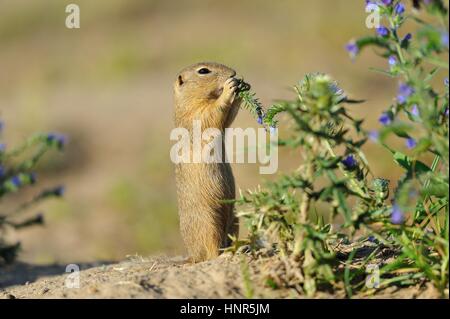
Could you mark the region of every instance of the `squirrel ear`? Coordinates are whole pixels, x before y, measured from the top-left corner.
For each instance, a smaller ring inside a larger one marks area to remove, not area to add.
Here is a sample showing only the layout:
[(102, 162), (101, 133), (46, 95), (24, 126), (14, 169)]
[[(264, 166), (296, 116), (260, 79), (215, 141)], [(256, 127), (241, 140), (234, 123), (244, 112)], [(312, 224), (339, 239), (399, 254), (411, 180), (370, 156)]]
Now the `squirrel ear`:
[(180, 75), (179, 74), (177, 81), (178, 81), (178, 85), (180, 86), (184, 83), (183, 80), (182, 76)]

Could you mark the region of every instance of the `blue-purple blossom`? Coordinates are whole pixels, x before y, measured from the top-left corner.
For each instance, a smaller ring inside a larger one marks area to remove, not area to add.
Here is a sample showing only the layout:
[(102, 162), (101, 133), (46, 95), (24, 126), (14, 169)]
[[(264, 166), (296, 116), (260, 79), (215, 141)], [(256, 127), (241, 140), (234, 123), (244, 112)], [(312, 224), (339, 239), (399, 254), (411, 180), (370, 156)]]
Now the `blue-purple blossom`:
[(397, 64), (397, 60), (396, 56), (392, 55), (391, 55), (388, 60), (389, 65), (394, 66)]
[(390, 114), (386, 113), (383, 113), (379, 118), (379, 122), (383, 125), (388, 125), (392, 122), (392, 118), (391, 118)]
[(398, 3), (397, 3), (394, 10), (395, 14), (400, 15), (404, 13), (405, 11), (405, 6), (400, 2)]
[(407, 100), (409, 96), (410, 96), (414, 93), (414, 89), (410, 86), (408, 84), (402, 83), (399, 86), (398, 94), (397, 96), (397, 100), (399, 104), (403, 104), (406, 103)]
[(407, 97), (403, 95), (398, 95), (397, 98), (398, 103), (401, 104), (405, 104), (407, 100)]
[(405, 35), (401, 42), (402, 44), (402, 46), (407, 46), (409, 41), (412, 39), (412, 35), (413, 34), (409, 33)]
[(410, 86), (408, 84), (402, 83), (399, 86), (399, 94), (402, 94), (406, 96), (409, 96), (414, 93), (414, 89)]
[(404, 221), (404, 216), (403, 212), (399, 206), (400, 205), (394, 204), (392, 208), (391, 218), (391, 222), (396, 225), (399, 225), (403, 223)]
[(382, 3), (386, 6), (388, 6), (392, 4), (392, 0), (381, 0)]
[(58, 147), (62, 147), (66, 144), (67, 140), (66, 136), (56, 133), (49, 133), (47, 136), (47, 141), (51, 143), (52, 142), (56, 142), (58, 146)]
[(379, 132), (375, 130), (373, 130), (368, 133), (368, 135), (369, 139), (374, 142), (378, 142), (379, 138)]
[(353, 41), (347, 44), (345, 48), (350, 55), (352, 59), (356, 57), (356, 56), (359, 52), (359, 48), (357, 44)]
[(11, 181), (12, 184), (16, 187), (20, 187), (22, 183), (20, 177), (16, 175), (17, 176), (13, 176), (10, 181)]
[(378, 35), (384, 37), (388, 35), (389, 34), (389, 30), (385, 27), (383, 26), (379, 26), (381, 27), (376, 28), (376, 31)]
[(378, 4), (372, 1), (368, 0), (366, 0), (366, 8), (365, 6), (366, 12), (373, 11), (377, 9), (378, 9)]
[(441, 43), (444, 47), (449, 48), (449, 36), (448, 32), (444, 31), (442, 32), (441, 33)]
[(262, 116), (258, 116), (257, 121), (258, 124), (262, 125), (263, 123), (263, 117)]
[(60, 186), (56, 187), (53, 191), (53, 194), (56, 196), (60, 197), (63, 196), (65, 190), (64, 186)]
[(357, 164), (357, 162), (353, 155), (352, 156), (351, 154), (347, 156), (342, 160), (342, 164), (348, 169), (353, 169)]
[(449, 108), (447, 108), (444, 113), (445, 116), (448, 117), (449, 117)]
[(416, 117), (419, 117), (420, 115), (419, 109), (417, 105), (415, 103), (412, 107), (411, 112), (412, 115)]
[(406, 142), (406, 146), (408, 149), (412, 149), (416, 147), (417, 143), (415, 139), (413, 138), (407, 138), (405, 144)]

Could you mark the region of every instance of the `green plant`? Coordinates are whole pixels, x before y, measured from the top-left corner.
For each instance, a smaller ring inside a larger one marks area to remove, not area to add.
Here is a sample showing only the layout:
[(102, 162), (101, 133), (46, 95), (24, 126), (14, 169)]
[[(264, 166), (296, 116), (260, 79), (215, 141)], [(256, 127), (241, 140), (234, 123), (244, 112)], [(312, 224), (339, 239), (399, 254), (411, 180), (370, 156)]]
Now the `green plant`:
[[(373, 263), (380, 266), (381, 288), (394, 284), (409, 285), (424, 280), (430, 281), (443, 295), (448, 287), (449, 233), (448, 195), (449, 177), (448, 110), (448, 78), (441, 87), (433, 78), (445, 69), (448, 77), (448, 63), (439, 57), (448, 53), (448, 13), (441, 1), (427, 1), (423, 6), (438, 24), (426, 23), (415, 15), (406, 15), (406, 7), (399, 1), (368, 1), (369, 5), (376, 5), (381, 16), (389, 24), (376, 28), (376, 35), (350, 42), (346, 48), (354, 59), (365, 47), (376, 46), (380, 55), (387, 60), (388, 70), (375, 70), (400, 81), (397, 98), (380, 117), (381, 130), (368, 131), (363, 128), (363, 121), (349, 116), (349, 104), (360, 102), (348, 99), (344, 93), (327, 74), (308, 74), (295, 88), (296, 96), (294, 100), (279, 102), (269, 108), (260, 121), (272, 127), (286, 115), (289, 121), (279, 123), (290, 127), (289, 136), (280, 141), (280, 145), (301, 150), (302, 161), (297, 170), (283, 176), (265, 188), (243, 194), (237, 203), (241, 205), (241, 216), (249, 231), (248, 237), (232, 246), (248, 245), (250, 251), (279, 256), (278, 262), (271, 259), (272, 268), (283, 266), (284, 272), (267, 271), (266, 282), (273, 288), (288, 287), (311, 296), (320, 288), (325, 286), (343, 289), (349, 298), (355, 290), (370, 293), (374, 291), (364, 285), (366, 266)], [(362, 147), (369, 140), (378, 144), (392, 154), (393, 161), (404, 171), (404, 176), (394, 184), (394, 192), (389, 192), (389, 181), (373, 175)], [(259, 103), (251, 93), (240, 93), (246, 107), (258, 116)], [(419, 24), (416, 33), (400, 36), (402, 26), (409, 21)], [(396, 149), (388, 143), (393, 136), (405, 140), (405, 149)], [(379, 258), (381, 251), (387, 249), (393, 259), (388, 263)], [(427, 159), (431, 154), (434, 158), (430, 166)], [(345, 252), (340, 249), (343, 245), (350, 249)], [(361, 246), (366, 252), (360, 253)]]
[[(34, 170), (39, 161), (49, 150), (53, 149), (62, 150), (66, 142), (65, 137), (61, 135), (52, 133), (50, 134), (39, 134), (32, 137), (16, 148), (8, 151), (5, 144), (0, 144), (0, 200), (4, 199), (10, 195), (19, 193), (29, 186), (36, 184), (37, 180)], [(23, 203), (8, 211), (4, 211), (4, 207), (0, 212), (0, 263), (9, 263), (14, 260), (20, 248), (20, 243), (8, 243), (5, 238), (6, 233), (8, 229), (20, 229), (38, 224), (43, 224), (44, 220), (42, 214), (38, 214), (20, 219), (20, 215), (24, 214), (35, 204), (51, 197), (58, 197), (62, 196), (64, 190), (62, 186), (57, 186), (40, 192), (30, 200)], [(0, 135), (3, 129), (3, 122), (0, 122)]]

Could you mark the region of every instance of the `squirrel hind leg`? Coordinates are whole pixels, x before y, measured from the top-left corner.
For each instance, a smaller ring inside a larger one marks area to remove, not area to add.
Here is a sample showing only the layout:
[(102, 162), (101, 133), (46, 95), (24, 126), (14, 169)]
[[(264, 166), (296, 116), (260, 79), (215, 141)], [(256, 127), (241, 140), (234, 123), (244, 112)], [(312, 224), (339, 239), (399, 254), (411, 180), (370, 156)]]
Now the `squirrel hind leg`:
[(218, 257), (221, 246), (222, 241), (216, 229), (209, 227), (203, 227), (202, 229), (198, 229), (195, 234), (195, 238), (193, 237), (186, 241), (186, 244), (190, 258), (190, 261), (194, 263), (204, 261)]
[(195, 249), (192, 249), (190, 253), (188, 254), (190, 255), (189, 260), (192, 263), (196, 263), (201, 262), (212, 259), (218, 257), (219, 253), (220, 246), (217, 241), (206, 241), (208, 242), (204, 242), (202, 246)]

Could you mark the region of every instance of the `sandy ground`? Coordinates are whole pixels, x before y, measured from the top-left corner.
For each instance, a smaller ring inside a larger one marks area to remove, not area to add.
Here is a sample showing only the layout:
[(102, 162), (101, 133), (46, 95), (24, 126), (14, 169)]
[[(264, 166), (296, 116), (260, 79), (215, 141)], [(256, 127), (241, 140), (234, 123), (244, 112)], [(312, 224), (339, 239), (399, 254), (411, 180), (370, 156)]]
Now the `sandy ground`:
[[(236, 260), (222, 257), (213, 261), (190, 265), (181, 257), (161, 257), (145, 258), (133, 257), (123, 262), (111, 264), (106, 263), (88, 264), (80, 265), (80, 289), (74, 289), (66, 288), (66, 282), (71, 282), (64, 270), (66, 266), (58, 265), (42, 267), (37, 267), (24, 264), (19, 264), (0, 270), (0, 285), (2, 289), (0, 296), (8, 298), (67, 298), (243, 298), (242, 288), (239, 284), (239, 280), (232, 280), (237, 277), (239, 272), (239, 265)], [(26, 281), (19, 282), (16, 278), (22, 278)]]
[[(194, 264), (187, 263), (184, 257), (153, 257), (149, 258), (131, 257), (125, 261), (117, 263), (110, 263), (80, 264), (79, 288), (67, 288), (66, 284), (74, 283), (69, 274), (65, 273), (66, 265), (37, 266), (21, 263), (0, 268), (0, 298), (156, 298), (246, 298), (248, 289), (244, 284), (242, 275), (241, 258), (225, 254), (215, 260)], [(439, 294), (431, 285), (425, 283), (407, 288), (391, 287), (377, 292), (370, 298), (439, 298)], [(290, 291), (282, 290), (275, 290), (256, 284), (262, 282), (258, 276), (258, 261), (249, 261), (249, 267), (250, 277), (254, 298), (303, 298)], [(317, 294), (316, 298), (346, 298), (342, 292), (326, 293), (322, 292)], [(356, 299), (368, 297), (363, 295), (355, 295)]]

